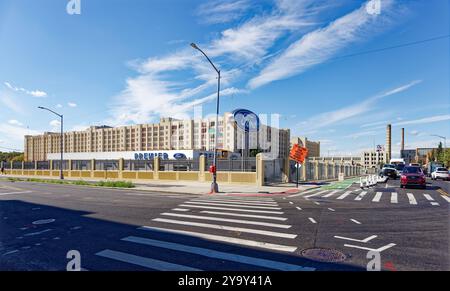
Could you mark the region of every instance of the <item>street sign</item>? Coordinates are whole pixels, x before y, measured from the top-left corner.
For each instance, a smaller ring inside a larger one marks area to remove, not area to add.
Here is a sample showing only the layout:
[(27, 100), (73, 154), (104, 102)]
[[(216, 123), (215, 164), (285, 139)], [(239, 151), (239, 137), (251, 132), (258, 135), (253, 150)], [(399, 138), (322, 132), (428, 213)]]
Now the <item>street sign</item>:
[(289, 158), (292, 160), (296, 161), (298, 163), (303, 163), (305, 159), (307, 156), (308, 152), (307, 148), (303, 147), (301, 147), (297, 144), (294, 144), (293, 148), (291, 150)]

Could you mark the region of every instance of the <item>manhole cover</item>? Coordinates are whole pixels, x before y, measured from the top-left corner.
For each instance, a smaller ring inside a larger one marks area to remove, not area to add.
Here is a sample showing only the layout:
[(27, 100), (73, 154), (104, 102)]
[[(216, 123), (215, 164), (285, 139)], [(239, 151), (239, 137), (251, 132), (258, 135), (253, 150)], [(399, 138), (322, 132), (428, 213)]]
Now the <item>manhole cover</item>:
[(31, 223), (34, 225), (39, 225), (51, 223), (55, 221), (55, 219), (46, 219), (42, 220), (38, 220)]
[(307, 249), (302, 251), (302, 256), (306, 257), (306, 258), (322, 262), (331, 262), (331, 263), (344, 261), (346, 259), (346, 255), (341, 252), (337, 250), (320, 248), (313, 248), (311, 249)]

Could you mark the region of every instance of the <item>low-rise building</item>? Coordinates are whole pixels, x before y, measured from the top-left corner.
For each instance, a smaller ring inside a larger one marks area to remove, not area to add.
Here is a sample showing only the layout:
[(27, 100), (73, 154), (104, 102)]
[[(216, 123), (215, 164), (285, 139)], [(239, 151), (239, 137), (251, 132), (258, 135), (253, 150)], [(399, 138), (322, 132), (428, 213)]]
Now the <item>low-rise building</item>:
[[(64, 133), (63, 153), (88, 153), (111, 152), (145, 152), (161, 150), (188, 150), (213, 151), (215, 147), (215, 125), (216, 119), (214, 115), (210, 118), (181, 120), (170, 118), (161, 118), (159, 123), (143, 124), (117, 127), (101, 126), (93, 126), (83, 131), (73, 131)], [(289, 153), (290, 130), (276, 128), (265, 125), (261, 125), (258, 132), (249, 132), (248, 137), (248, 149), (258, 149), (264, 152), (274, 151), (275, 157), (287, 158)], [(25, 136), (24, 147), (25, 161), (41, 161), (48, 160), (48, 154), (60, 153), (60, 141), (61, 137), (59, 133), (47, 132), (41, 135), (31, 136)], [(233, 114), (226, 112), (223, 116), (219, 116), (217, 145), (217, 149), (233, 152), (241, 152), (243, 136), (243, 132), (235, 126)]]
[(303, 147), (306, 147), (308, 150), (308, 157), (312, 158), (313, 157), (320, 157), (320, 142), (317, 142), (311, 141), (306, 137), (292, 137), (290, 141), (290, 148), (292, 148), (294, 144), (298, 144)]
[(385, 163), (386, 158), (386, 154), (385, 151), (377, 151), (373, 150), (375, 151), (366, 151), (362, 153), (362, 158), (363, 166), (366, 168), (376, 168)]

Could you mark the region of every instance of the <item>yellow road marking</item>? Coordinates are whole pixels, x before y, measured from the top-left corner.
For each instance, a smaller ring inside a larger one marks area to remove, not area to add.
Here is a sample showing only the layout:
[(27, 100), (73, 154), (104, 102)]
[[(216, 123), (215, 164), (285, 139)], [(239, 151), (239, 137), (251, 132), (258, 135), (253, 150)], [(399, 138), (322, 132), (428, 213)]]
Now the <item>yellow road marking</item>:
[(439, 189), (436, 191), (443, 195), (448, 196), (450, 197), (450, 194), (449, 194), (443, 190), (441, 189)]

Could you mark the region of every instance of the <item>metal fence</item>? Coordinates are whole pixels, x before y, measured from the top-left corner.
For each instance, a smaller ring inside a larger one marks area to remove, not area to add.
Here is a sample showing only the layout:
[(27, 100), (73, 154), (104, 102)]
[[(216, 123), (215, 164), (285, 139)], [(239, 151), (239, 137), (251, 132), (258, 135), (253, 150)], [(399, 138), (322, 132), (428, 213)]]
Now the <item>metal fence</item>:
[(72, 169), (75, 170), (81, 170), (85, 171), (87, 170), (91, 170), (91, 161), (89, 160), (74, 160), (76, 161), (72, 161)]
[(38, 161), (37, 163), (36, 161), (37, 170), (49, 170), (50, 168), (50, 162), (48, 161)]
[[(256, 172), (256, 158), (245, 158), (243, 159), (218, 159), (217, 162), (217, 170), (218, 172), (222, 171), (241, 172)], [(206, 164), (211, 166), (212, 162), (213, 161), (209, 161), (211, 162)]]
[(153, 171), (154, 165), (154, 161), (152, 160), (128, 160), (124, 161), (124, 170), (127, 171)]
[(160, 160), (159, 171), (199, 171), (199, 160), (185, 159), (187, 160)]
[[(53, 170), (60, 170), (61, 168), (61, 161), (59, 160), (55, 160), (52, 162), (53, 166)], [(67, 160), (63, 160), (62, 167), (63, 170), (68, 170), (69, 168), (69, 161)]]
[(119, 168), (119, 161), (117, 160), (95, 160), (95, 170), (102, 170), (117, 171)]

